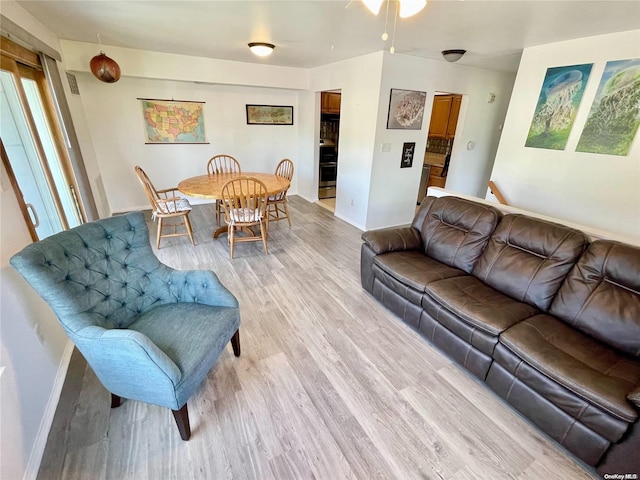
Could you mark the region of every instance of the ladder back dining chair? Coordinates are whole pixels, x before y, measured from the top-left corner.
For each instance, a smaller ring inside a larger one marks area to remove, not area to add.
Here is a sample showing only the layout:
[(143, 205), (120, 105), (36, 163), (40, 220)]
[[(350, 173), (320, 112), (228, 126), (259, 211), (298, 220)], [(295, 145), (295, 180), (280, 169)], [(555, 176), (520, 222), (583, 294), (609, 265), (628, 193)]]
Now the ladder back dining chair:
[[(189, 217), (192, 208), (188, 200), (179, 196), (177, 188), (171, 188), (160, 190), (156, 190), (145, 171), (141, 167), (136, 166), (135, 171), (138, 178), (141, 183), (152, 208), (152, 218), (158, 220), (157, 235), (157, 247), (159, 250), (161, 238), (189, 235), (192, 245), (195, 245), (192, 229)], [(164, 219), (178, 218), (183, 217), (183, 221), (179, 223), (163, 224)], [(172, 228), (174, 233), (162, 234), (163, 228)], [(186, 232), (178, 233), (178, 227), (185, 225)]]
[[(230, 180), (222, 186), (222, 203), (225, 214), (225, 219), (228, 225), (228, 240), (230, 247), (230, 258), (233, 259), (235, 243), (262, 240), (266, 254), (268, 254), (266, 217), (267, 191), (265, 184), (256, 178), (244, 176)], [(260, 235), (255, 234), (250, 227), (260, 226)], [(249, 236), (237, 236), (238, 229), (244, 231)]]
[[(291, 226), (290, 216), (287, 203), (287, 193), (289, 186), (276, 194), (268, 196), (267, 213), (267, 227), (270, 222), (287, 219), (289, 226)], [(294, 171), (294, 165), (291, 160), (285, 158), (278, 163), (275, 171), (275, 175), (285, 178), (290, 181), (292, 179)]]
[[(210, 175), (218, 175), (232, 173), (241, 174), (241, 167), (239, 162), (233, 156), (225, 154), (219, 154), (214, 156), (208, 161), (207, 168), (207, 173)], [(216, 218), (216, 224), (220, 226), (220, 218), (224, 211), (222, 205), (221, 200), (217, 199), (215, 204)]]
[[(191, 435), (187, 402), (201, 384), (227, 344), (231, 342), (235, 356), (240, 356), (239, 324), (240, 316), (237, 300), (211, 270), (176, 270), (160, 262), (151, 248), (145, 217), (141, 211), (84, 224), (29, 245), (10, 259), (10, 263), (50, 306), (68, 335), (111, 396), (111, 408), (119, 406), (122, 398), (144, 402), (171, 409), (182, 440), (188, 440)], [(205, 415), (200, 421), (208, 422)]]

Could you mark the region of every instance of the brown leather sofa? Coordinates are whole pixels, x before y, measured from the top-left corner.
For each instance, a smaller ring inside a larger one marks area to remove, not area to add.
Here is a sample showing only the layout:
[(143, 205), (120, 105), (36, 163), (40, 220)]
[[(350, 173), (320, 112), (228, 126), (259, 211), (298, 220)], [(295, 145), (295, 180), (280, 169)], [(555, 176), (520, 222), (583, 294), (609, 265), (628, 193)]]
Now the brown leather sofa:
[(361, 253), (361, 279), (363, 287), (378, 300), (487, 385), (550, 436), (602, 475), (617, 473), (640, 473), (640, 248), (611, 241), (597, 240), (591, 243), (583, 232), (558, 224), (519, 214), (505, 214), (490, 206), (455, 197), (425, 197), (410, 226), (364, 232)]

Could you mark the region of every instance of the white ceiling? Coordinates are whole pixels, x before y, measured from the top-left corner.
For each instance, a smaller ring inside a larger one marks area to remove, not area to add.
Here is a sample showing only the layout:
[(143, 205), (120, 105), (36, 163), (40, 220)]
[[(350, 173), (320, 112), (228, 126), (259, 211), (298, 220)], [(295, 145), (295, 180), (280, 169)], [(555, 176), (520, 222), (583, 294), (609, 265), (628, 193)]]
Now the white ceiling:
[[(380, 40), (385, 24), (385, 5), (377, 17), (373, 16), (359, 0), (261, 1), (232, 0), (216, 1), (18, 0), (19, 4), (32, 14), (61, 39), (97, 43), (98, 32), (103, 44), (163, 52), (274, 65), (309, 68), (390, 48), (396, 1), (390, 1), (387, 43)], [(395, 37), (395, 53), (441, 60), (440, 52), (445, 49), (462, 48), (468, 52), (458, 63), (500, 71), (516, 71), (523, 48), (543, 44), (640, 28), (640, 0), (614, 1), (544, 1), (430, 0), (425, 9), (415, 16), (407, 19), (398, 18)], [(259, 58), (249, 52), (247, 42), (264, 41), (277, 45), (271, 57)]]

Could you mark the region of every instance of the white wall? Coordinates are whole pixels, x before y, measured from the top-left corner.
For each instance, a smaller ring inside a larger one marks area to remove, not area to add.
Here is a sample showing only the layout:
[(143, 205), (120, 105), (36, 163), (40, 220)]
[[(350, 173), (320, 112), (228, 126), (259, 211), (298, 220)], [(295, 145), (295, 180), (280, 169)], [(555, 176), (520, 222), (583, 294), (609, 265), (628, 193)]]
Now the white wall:
[[(311, 92), (341, 89), (340, 131), (339, 135), (337, 189), (335, 215), (363, 230), (365, 229), (370, 187), (373, 154), (377, 116), (379, 107), (378, 102), (383, 53), (379, 52), (313, 69), (311, 75)], [(317, 198), (317, 180), (315, 184), (315, 198)], [(319, 138), (318, 132), (314, 131), (315, 139)], [(316, 115), (319, 121), (319, 109), (316, 109)], [(313, 167), (318, 170), (317, 161)]]
[[(414, 215), (433, 100), (435, 91), (463, 94), (463, 98), (447, 181), (447, 189), (474, 196), (484, 195), (500, 135), (500, 128), (506, 112), (515, 75), (403, 55), (385, 53), (379, 97), (379, 105), (373, 157), (373, 165), (368, 204), (366, 228), (372, 229), (409, 223)], [(390, 92), (392, 88), (427, 92), (425, 111), (421, 130), (386, 130)], [(416, 151), (412, 168), (400, 168), (402, 148), (404, 142), (416, 142)], [(391, 152), (381, 152), (382, 143), (391, 143)], [(496, 93), (495, 102), (488, 103), (489, 93)], [(466, 146), (469, 141), (475, 142), (474, 150), (467, 150)]]
[[(15, 253), (32, 242), (3, 166), (0, 173), (0, 294), (0, 367), (5, 367), (0, 378), (0, 422), (2, 426), (2, 444), (0, 450), (0, 479), (35, 478), (67, 368), (71, 349), (67, 338), (53, 313), (48, 307), (9, 265), (8, 260)], [(54, 49), (59, 50), (57, 37), (15, 2), (2, 0), (2, 14)], [(34, 330), (37, 325), (43, 344)]]
[[(492, 177), (511, 205), (634, 238), (640, 238), (640, 135), (636, 134), (630, 153), (626, 157), (576, 152), (575, 148), (589, 113), (606, 61), (640, 58), (640, 30), (587, 38), (524, 49), (497, 154)], [(524, 147), (530, 125), (547, 68), (592, 63), (593, 67), (565, 150), (559, 151)]]
[(0, 253), (0, 317), (2, 323), (0, 333), (0, 366), (6, 367), (0, 379), (0, 422), (2, 426), (2, 447), (0, 451), (0, 479), (21, 479), (29, 467), (31, 475), (37, 471), (68, 362), (68, 357), (65, 353), (68, 341), (53, 312), (9, 264), (9, 258), (30, 243), (31, 239), (9, 181), (3, 165), (0, 169), (2, 184), (0, 196), (0, 242), (2, 246)]
[[(214, 154), (227, 153), (237, 158), (245, 172), (273, 172), (278, 162), (286, 156), (298, 164), (298, 93), (292, 90), (224, 85), (215, 85), (125, 77), (113, 84), (105, 84), (86, 73), (76, 73), (85, 115), (91, 134), (94, 151), (111, 213), (150, 208), (134, 172), (134, 166), (139, 165), (146, 171), (157, 188), (175, 187), (180, 180), (192, 176), (205, 174), (207, 162)], [(172, 99), (203, 101), (205, 133), (208, 144), (146, 144), (141, 102), (138, 98)], [(294, 126), (246, 125), (246, 104), (292, 105), (294, 109)], [(294, 176), (290, 192), (296, 194), (296, 177)], [(203, 200), (193, 199), (194, 204)]]

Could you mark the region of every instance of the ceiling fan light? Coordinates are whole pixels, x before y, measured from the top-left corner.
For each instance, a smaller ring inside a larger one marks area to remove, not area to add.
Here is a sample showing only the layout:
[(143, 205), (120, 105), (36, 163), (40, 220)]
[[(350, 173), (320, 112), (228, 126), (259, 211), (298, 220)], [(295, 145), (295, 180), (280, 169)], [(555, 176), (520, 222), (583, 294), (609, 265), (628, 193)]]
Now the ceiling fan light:
[(275, 47), (273, 44), (261, 42), (253, 42), (248, 44), (249, 47), (252, 53), (258, 56), (264, 57), (270, 55), (273, 51)]
[(420, 11), (426, 6), (427, 2), (426, 0), (399, 0), (400, 2), (399, 16), (402, 18), (406, 18), (414, 15)]
[(459, 60), (466, 52), (466, 50), (462, 49), (452, 49), (448, 50), (445, 50), (441, 52), (445, 60), (449, 62), (455, 62)]
[(381, 6), (384, 0), (362, 0), (362, 1), (367, 8), (375, 15), (379, 13)]

